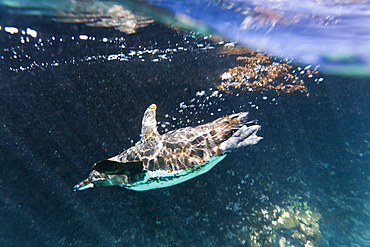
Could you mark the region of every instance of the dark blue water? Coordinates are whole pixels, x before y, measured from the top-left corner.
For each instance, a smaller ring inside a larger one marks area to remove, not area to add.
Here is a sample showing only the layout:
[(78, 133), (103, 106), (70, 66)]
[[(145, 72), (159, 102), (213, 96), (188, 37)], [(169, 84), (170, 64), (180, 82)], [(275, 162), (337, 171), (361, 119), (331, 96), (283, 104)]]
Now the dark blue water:
[[(234, 93), (218, 92), (223, 96), (211, 97), (221, 80), (220, 75), (239, 64), (236, 55), (226, 55), (219, 52), (222, 47), (218, 42), (194, 36), (189, 32), (173, 30), (158, 24), (152, 24), (133, 34), (125, 34), (110, 28), (88, 27), (82, 24), (60, 24), (38, 17), (5, 16), (0, 19), (0, 99), (0, 187), (0, 243), (4, 246), (280, 246), (366, 246), (370, 244), (369, 152), (370, 144), (370, 95), (369, 77), (342, 77), (323, 74), (302, 78), (310, 95), (297, 91), (290, 93), (236, 89)], [(94, 162), (115, 155), (139, 140), (142, 114), (152, 102), (158, 105), (157, 118), (163, 125), (159, 131), (196, 125), (198, 121), (207, 122), (234, 112), (249, 110), (252, 118), (258, 119), (262, 127), (260, 134), (264, 139), (258, 145), (233, 152), (208, 173), (173, 187), (143, 192), (135, 192), (116, 187), (105, 187), (73, 193), (72, 187), (87, 176)], [(37, 37), (22, 33), (27, 27), (37, 31)], [(4, 31), (5, 26), (17, 27), (19, 32), (14, 34)], [(180, 102), (194, 107), (181, 110)], [(197, 101), (208, 105), (202, 108), (195, 105)], [(22, 38), (28, 37), (29, 42), (22, 42)], [(204, 97), (196, 94), (205, 90)], [(140, 52), (157, 49), (157, 52)]]

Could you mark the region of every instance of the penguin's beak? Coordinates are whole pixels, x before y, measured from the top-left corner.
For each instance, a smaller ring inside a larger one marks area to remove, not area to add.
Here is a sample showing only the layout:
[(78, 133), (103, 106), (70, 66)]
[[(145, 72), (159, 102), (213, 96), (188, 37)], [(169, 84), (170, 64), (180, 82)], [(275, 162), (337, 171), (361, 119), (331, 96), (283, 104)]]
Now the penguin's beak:
[(84, 190), (90, 188), (94, 188), (94, 184), (88, 179), (86, 179), (84, 180), (78, 184), (74, 186), (73, 190), (75, 191), (79, 191)]

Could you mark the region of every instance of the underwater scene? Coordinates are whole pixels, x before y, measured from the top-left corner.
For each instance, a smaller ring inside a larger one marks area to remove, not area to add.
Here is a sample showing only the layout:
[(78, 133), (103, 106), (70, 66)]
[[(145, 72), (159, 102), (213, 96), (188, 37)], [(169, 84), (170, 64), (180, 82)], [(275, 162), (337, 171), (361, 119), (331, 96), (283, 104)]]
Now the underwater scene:
[[(234, 29), (228, 34), (226, 20), (218, 30), (206, 21), (220, 15), (218, 26), (225, 16), (212, 11), (205, 16), (196, 11), (203, 5), (189, 4), (189, 1), (126, 1), (117, 3), (108, 1), (0, 1), (0, 242), (2, 246), (370, 246), (370, 83), (366, 48), (362, 54), (357, 49), (370, 42), (365, 36), (357, 47), (353, 37), (347, 39), (354, 47), (350, 56), (320, 58), (321, 49), (311, 51), (316, 58), (304, 60), (310, 49), (299, 49), (305, 38), (294, 39), (288, 45), (290, 49), (264, 50), (270, 43), (249, 43), (238, 40)], [(271, 19), (275, 35), (281, 36), (289, 29), (285, 21), (279, 30), (279, 21), (289, 19), (270, 11), (273, 7), (263, 1), (265, 5), (251, 8), (255, 1), (209, 1), (211, 6), (222, 6), (221, 10), (249, 14), (259, 35), (271, 35)], [(310, 6), (314, 2), (327, 8), (321, 14), (341, 5), (367, 4), (367, 1), (305, 1)], [(346, 45), (332, 43), (333, 53)], [(190, 16), (174, 14), (173, 6)], [(323, 18), (325, 27), (337, 19)], [(298, 9), (284, 5), (290, 14)], [(158, 164), (149, 160), (157, 154)], [(310, 18), (310, 14), (298, 20), (303, 22)], [(282, 54), (271, 54), (270, 51), (280, 50)], [(330, 41), (324, 35), (320, 41)], [(241, 32), (240, 40), (247, 34)]]

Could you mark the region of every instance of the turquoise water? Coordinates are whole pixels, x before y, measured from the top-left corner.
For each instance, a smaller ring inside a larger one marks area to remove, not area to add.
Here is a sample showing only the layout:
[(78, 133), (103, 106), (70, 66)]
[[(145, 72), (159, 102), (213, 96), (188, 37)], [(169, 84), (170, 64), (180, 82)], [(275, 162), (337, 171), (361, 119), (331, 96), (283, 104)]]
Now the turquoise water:
[[(368, 77), (345, 77), (319, 73), (312, 76), (299, 72), (308, 70), (292, 64), (297, 77), (304, 82), (307, 91), (249, 90), (247, 84), (229, 92), (217, 89), (230, 69), (244, 64), (237, 58), (244, 55), (222, 53), (226, 43), (195, 35), (191, 32), (175, 30), (157, 23), (152, 23), (132, 34), (126, 34), (109, 27), (92, 27), (80, 24), (54, 22), (47, 18), (9, 14), (1, 17), (0, 82), (1, 149), (0, 162), (1, 209), (0, 214), (0, 242), (5, 246), (290, 246), (368, 246), (370, 241), (369, 154), (370, 130)], [(152, 102), (158, 105), (157, 117), (160, 133), (177, 128), (197, 125), (234, 112), (249, 111), (251, 118), (258, 119), (264, 139), (257, 145), (231, 153), (208, 173), (173, 187), (145, 192), (136, 192), (117, 187), (104, 187), (73, 193), (73, 186), (87, 176), (94, 162), (117, 154), (139, 140), (142, 114)]]

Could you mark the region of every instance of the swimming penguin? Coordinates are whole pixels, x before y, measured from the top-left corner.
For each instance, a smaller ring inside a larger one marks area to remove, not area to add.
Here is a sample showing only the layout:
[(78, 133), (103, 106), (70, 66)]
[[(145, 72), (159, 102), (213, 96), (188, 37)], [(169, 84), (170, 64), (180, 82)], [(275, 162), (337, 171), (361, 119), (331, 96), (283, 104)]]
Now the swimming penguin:
[(256, 135), (260, 127), (256, 120), (248, 121), (248, 112), (241, 112), (217, 119), (211, 122), (194, 127), (188, 127), (170, 131), (161, 135), (158, 133), (156, 117), (156, 105), (152, 104), (146, 110), (142, 121), (141, 138), (135, 145), (116, 156), (95, 163), (89, 177), (75, 186), (73, 190), (78, 191), (101, 186), (120, 186), (130, 190), (143, 191), (172, 186), (186, 181), (207, 172), (223, 159), (232, 150), (250, 145), (256, 144), (263, 138)]

